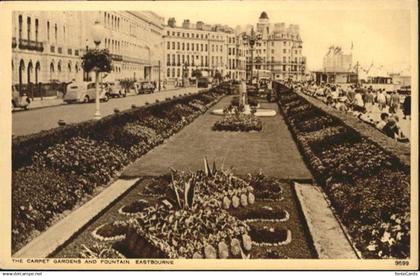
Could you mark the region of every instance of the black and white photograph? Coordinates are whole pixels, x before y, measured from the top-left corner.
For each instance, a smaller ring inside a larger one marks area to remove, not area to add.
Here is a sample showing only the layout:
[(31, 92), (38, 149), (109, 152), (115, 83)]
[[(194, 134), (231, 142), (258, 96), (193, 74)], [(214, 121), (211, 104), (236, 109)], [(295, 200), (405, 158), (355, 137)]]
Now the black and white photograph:
[(6, 2), (1, 13), (1, 85), (4, 96), (1, 100), (1, 235), (1, 269), (147, 269), (169, 270), (193, 268), (200, 269), (292, 269), (407, 270), (418, 269), (418, 9), (416, 1), (328, 1), (222, 1), (40, 2)]

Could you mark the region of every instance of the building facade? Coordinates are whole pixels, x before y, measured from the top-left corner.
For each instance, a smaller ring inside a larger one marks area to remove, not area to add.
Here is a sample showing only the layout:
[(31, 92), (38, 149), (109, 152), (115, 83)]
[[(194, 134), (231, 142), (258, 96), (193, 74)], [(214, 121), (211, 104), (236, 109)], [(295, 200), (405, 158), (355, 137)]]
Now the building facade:
[(111, 73), (104, 75), (104, 80), (112, 80), (130, 78), (153, 80), (157, 80), (159, 76), (159, 64), (163, 57), (162, 46), (163, 18), (149, 12), (112, 11), (108, 12), (99, 11), (18, 11), (13, 13), (12, 48), (12, 83), (19, 86), (18, 90), (28, 92), (30, 97), (54, 96), (55, 91), (48, 86), (53, 84), (74, 81), (92, 81), (92, 75), (83, 71), (81, 58), (87, 49), (95, 47), (90, 29), (96, 20), (100, 21), (104, 28), (104, 38), (98, 48), (108, 48), (113, 58), (113, 69)]
[(326, 83), (336, 83), (340, 84), (353, 83), (358, 83), (358, 74), (355, 72), (353, 72), (352, 59), (352, 54), (344, 54), (342, 48), (337, 46), (329, 46), (328, 50), (323, 59), (323, 66), (322, 70), (312, 72), (313, 78), (317, 83), (325, 82)]
[(200, 21), (193, 24), (188, 19), (184, 20), (181, 26), (177, 26), (175, 18), (169, 18), (168, 23), (165, 27), (163, 38), (165, 46), (165, 63), (166, 79), (171, 80), (179, 80), (183, 78), (193, 78), (193, 70), (200, 70), (208, 73), (209, 76), (215, 76), (218, 71), (223, 77), (239, 79), (244, 76), (244, 70), (243, 65), (245, 56), (243, 50), (237, 50), (240, 45), (237, 35), (232, 28), (220, 25), (210, 25)]
[[(253, 76), (255, 77), (259, 70), (271, 72), (271, 78), (285, 80), (289, 79), (299, 81), (305, 79), (306, 63), (306, 57), (302, 54), (303, 42), (301, 38), (298, 25), (291, 24), (287, 27), (285, 23), (276, 23), (272, 25), (266, 12), (262, 12), (256, 25), (256, 37), (259, 38), (256, 42), (253, 55), (254, 59)], [(251, 65), (251, 49), (248, 45), (247, 50), (247, 61), (248, 67), (246, 76), (250, 76)]]

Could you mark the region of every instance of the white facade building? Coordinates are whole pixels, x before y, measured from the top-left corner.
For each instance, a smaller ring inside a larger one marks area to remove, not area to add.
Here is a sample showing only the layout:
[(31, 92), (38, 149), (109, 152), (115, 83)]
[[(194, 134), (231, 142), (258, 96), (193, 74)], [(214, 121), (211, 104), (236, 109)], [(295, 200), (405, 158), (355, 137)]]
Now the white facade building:
[(15, 11), (12, 16), (13, 20), (12, 41), (12, 83), (17, 85), (32, 97), (53, 96), (56, 91), (47, 85), (52, 84), (74, 81), (90, 81), (92, 76), (82, 71), (81, 58), (87, 49), (95, 47), (91, 34), (91, 27), (97, 19), (101, 22), (105, 30), (105, 37), (98, 48), (107, 48), (111, 52), (113, 61), (113, 71), (105, 76), (105, 80), (111, 80), (129, 78), (157, 80), (159, 76), (159, 62), (163, 59), (162, 44), (163, 19), (151, 12), (109, 11)]

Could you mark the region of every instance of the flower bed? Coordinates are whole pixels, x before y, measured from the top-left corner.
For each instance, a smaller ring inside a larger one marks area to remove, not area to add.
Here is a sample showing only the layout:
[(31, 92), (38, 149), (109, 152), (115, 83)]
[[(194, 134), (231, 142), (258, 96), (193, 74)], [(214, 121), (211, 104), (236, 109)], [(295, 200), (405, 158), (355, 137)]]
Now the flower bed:
[[(13, 140), (12, 205), (17, 207), (12, 214), (12, 251), (15, 252), (38, 233), (44, 230), (62, 211), (71, 209), (86, 196), (93, 193), (96, 186), (108, 184), (128, 163), (144, 154), (170, 136), (178, 131), (203, 112), (188, 106), (189, 101), (198, 100), (209, 105), (215, 102), (221, 93), (210, 90), (210, 91), (144, 107), (136, 108), (114, 114), (97, 121), (90, 121), (58, 128), (24, 137), (18, 137)], [(159, 117), (165, 115), (162, 110), (171, 114), (171, 118)]]
[[(341, 220), (346, 227), (356, 246), (365, 258), (408, 258), (410, 250), (410, 181), (409, 168), (402, 165), (396, 157), (347, 126), (336, 118), (312, 106), (302, 97), (282, 86), (278, 91), (279, 105), (303, 155), (317, 180), (323, 187)], [(292, 101), (301, 102), (301, 108), (295, 105), (286, 112), (283, 107)], [(312, 118), (316, 118), (316, 122), (310, 122)]]
[(250, 178), (250, 185), (254, 188), (255, 194), (256, 199), (263, 201), (281, 201), (283, 198), (283, 192), (281, 187), (281, 183), (276, 179), (267, 177), (260, 173)]
[(249, 233), (253, 242), (255, 245), (268, 246), (272, 245), (275, 246), (283, 245), (291, 242), (291, 232), (287, 229), (277, 224), (268, 224), (263, 221), (254, 221), (248, 223), (250, 229)]
[(247, 222), (251, 222), (255, 220), (260, 220), (276, 222), (281, 222), (286, 221), (289, 217), (288, 212), (279, 206), (269, 206), (261, 203), (257, 203), (249, 207), (239, 211), (233, 210), (229, 212), (238, 218)]
[(133, 216), (131, 215), (136, 215), (141, 212), (146, 208), (150, 206), (150, 203), (146, 200), (141, 199), (130, 203), (130, 204), (124, 206), (119, 209), (119, 213), (126, 215)]
[(98, 227), (92, 232), (92, 236), (96, 239), (102, 241), (112, 241), (121, 240), (125, 238), (126, 237), (127, 229), (127, 223), (122, 221), (115, 221), (115, 222), (104, 224)]
[(247, 131), (245, 132), (254, 131), (262, 131), (262, 124), (261, 120), (252, 114), (247, 114), (239, 113), (237, 114), (228, 114), (224, 116), (224, 118), (216, 122), (213, 127), (213, 130), (220, 131)]

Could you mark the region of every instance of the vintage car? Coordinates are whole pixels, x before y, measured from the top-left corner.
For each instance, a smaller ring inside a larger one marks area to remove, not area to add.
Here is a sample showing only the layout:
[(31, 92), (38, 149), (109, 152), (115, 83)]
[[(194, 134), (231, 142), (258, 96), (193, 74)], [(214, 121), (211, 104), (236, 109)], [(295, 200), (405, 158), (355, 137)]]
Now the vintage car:
[(26, 110), (29, 106), (31, 101), (30, 100), (25, 93), (22, 95), (21, 96), (18, 90), (15, 86), (12, 86), (12, 102), (11, 100), (12, 105), (12, 109), (15, 108), (22, 108)]
[(147, 81), (142, 81), (144, 82), (139, 82), (137, 88), (137, 93), (140, 94), (147, 94), (154, 93), (155, 89), (155, 85), (151, 82)]
[(121, 85), (119, 81), (114, 81), (116, 82), (109, 82), (105, 83), (105, 86), (109, 96), (113, 98), (118, 97), (125, 97), (127, 96), (127, 92), (126, 91)]
[[(64, 102), (69, 103), (87, 103), (96, 100), (96, 95), (95, 84), (94, 82), (86, 83), (78, 83), (74, 82), (67, 85), (66, 93), (63, 98)], [(109, 100), (109, 95), (104, 85), (100, 85), (100, 100), (105, 102)]]

